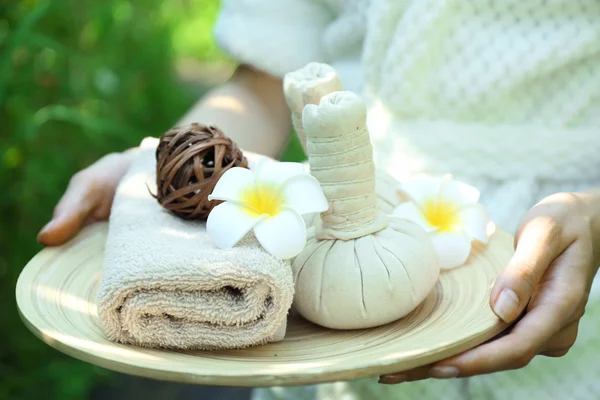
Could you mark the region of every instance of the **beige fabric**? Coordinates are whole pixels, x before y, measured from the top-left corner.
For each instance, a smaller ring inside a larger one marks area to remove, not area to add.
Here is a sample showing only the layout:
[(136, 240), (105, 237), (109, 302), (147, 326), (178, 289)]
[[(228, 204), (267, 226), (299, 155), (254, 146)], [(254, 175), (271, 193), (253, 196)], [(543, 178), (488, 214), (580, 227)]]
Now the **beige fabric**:
[[(387, 215), (379, 209), (379, 204), (387, 202), (378, 199), (375, 188), (375, 173), (369, 136), (366, 126), (366, 109), (361, 99), (352, 92), (334, 92), (322, 98), (319, 105), (306, 105), (303, 114), (303, 124), (307, 137), (307, 148), (311, 172), (320, 182), (330, 205), (329, 210), (323, 214), (305, 248), (292, 263), (296, 286), (295, 306), (301, 315), (314, 323), (336, 329), (357, 329), (381, 325), (403, 317), (420, 304), (433, 288), (439, 276), (439, 264), (431, 241), (425, 231), (414, 223)], [(378, 192), (388, 193), (396, 184), (383, 176), (378, 181)]]
[(162, 209), (147, 191), (155, 191), (155, 166), (154, 151), (157, 144), (157, 139), (146, 139), (136, 160), (118, 188), (112, 209), (106, 246), (104, 272), (98, 296), (98, 310), (108, 338), (115, 341), (145, 346), (190, 349), (218, 349), (239, 348), (281, 340), (285, 333), (287, 313), (291, 305), (294, 291), (290, 264), (275, 259), (265, 252), (250, 234), (232, 250), (218, 250), (211, 242), (205, 231), (204, 223), (183, 220)]
[(303, 124), (307, 137), (307, 150), (312, 175), (318, 179), (329, 202), (329, 210), (321, 215), (323, 224), (317, 233), (320, 239), (353, 239), (379, 231), (387, 226), (387, 216), (378, 209), (375, 187), (375, 169), (372, 157), (372, 150), (368, 132), (365, 125), (366, 117), (366, 109), (363, 102), (356, 94), (349, 92), (336, 92), (323, 97), (319, 105), (306, 105), (303, 114)]
[[(333, 92), (343, 90), (340, 78), (336, 70), (328, 64), (312, 62), (302, 68), (286, 74), (283, 80), (284, 92), (287, 104), (291, 111), (293, 125), (303, 147), (306, 152), (306, 136), (302, 122), (302, 112), (306, 104), (318, 104), (323, 96)], [(396, 190), (398, 182), (382, 169), (376, 169), (376, 182), (375, 182), (379, 203), (379, 209), (388, 215), (399, 203)], [(312, 221), (316, 215), (311, 215), (307, 220)]]
[(330, 65), (313, 62), (298, 70), (286, 74), (283, 81), (284, 91), (286, 101), (291, 111), (293, 126), (305, 151), (306, 151), (306, 135), (302, 123), (302, 113), (303, 109), (306, 104), (318, 104), (321, 98), (326, 94), (342, 90), (342, 84), (336, 71)]

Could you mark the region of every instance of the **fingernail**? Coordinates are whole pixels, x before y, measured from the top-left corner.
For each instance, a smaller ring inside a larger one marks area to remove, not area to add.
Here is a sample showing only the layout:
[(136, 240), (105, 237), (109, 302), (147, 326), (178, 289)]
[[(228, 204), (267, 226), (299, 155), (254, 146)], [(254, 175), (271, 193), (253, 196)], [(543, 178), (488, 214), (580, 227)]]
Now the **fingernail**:
[(37, 236), (38, 239), (49, 230), (51, 229), (55, 222), (55, 220), (51, 220), (46, 225), (45, 224), (39, 232)]
[(55, 219), (50, 220), (47, 224), (42, 227), (37, 236), (37, 241), (41, 243), (41, 239), (50, 231), (55, 228), (57, 221), (56, 217)]
[(437, 366), (430, 369), (429, 374), (430, 378), (445, 379), (454, 378), (459, 375), (459, 371), (456, 367), (450, 366)]
[(508, 323), (513, 320), (518, 310), (519, 304), (519, 300), (515, 292), (510, 289), (503, 289), (496, 302), (494, 306), (494, 311), (503, 321)]
[(408, 378), (406, 374), (394, 374), (390, 375), (385, 375), (380, 377), (379, 382), (379, 383), (384, 384), (398, 384), (406, 381)]

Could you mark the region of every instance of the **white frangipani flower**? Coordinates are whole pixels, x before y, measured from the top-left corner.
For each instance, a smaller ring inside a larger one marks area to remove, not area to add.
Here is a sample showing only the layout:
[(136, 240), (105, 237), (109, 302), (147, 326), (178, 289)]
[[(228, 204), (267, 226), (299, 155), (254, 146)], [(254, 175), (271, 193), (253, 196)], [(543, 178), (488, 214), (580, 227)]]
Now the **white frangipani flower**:
[(277, 162), (262, 158), (254, 170), (239, 168), (232, 168), (224, 173), (217, 183), (209, 199), (225, 201), (213, 209), (207, 220), (207, 232), (215, 244), (221, 248), (233, 248), (252, 228), (257, 239), (265, 250), (275, 257), (282, 259), (294, 258), (304, 248), (306, 241), (306, 225), (301, 215), (326, 211), (328, 207), (328, 203), (316, 178), (306, 172), (305, 168), (301, 163)]
[(401, 184), (399, 188), (399, 193), (410, 200), (401, 204), (394, 210), (393, 214), (417, 223), (429, 233), (433, 241), (442, 269), (450, 269), (463, 265), (469, 256), (473, 239), (484, 243), (488, 243), (488, 232), (489, 216), (484, 207), (478, 203), (480, 194), (476, 188), (459, 181), (453, 180), (449, 174), (443, 177), (417, 176)]

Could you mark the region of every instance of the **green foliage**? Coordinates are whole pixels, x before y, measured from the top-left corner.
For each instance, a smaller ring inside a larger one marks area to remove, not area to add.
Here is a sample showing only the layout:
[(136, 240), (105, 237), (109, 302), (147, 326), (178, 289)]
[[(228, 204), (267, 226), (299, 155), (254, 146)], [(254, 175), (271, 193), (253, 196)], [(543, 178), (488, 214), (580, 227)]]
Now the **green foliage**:
[(227, 63), (212, 41), (211, 31), (218, 5), (216, 0), (173, 0), (162, 2), (151, 0), (47, 0), (0, 1), (0, 181), (2, 192), (0, 203), (0, 399), (35, 399), (39, 398), (84, 399), (92, 386), (113, 376), (109, 372), (64, 356), (35, 338), (19, 320), (14, 299), (14, 287), (20, 270), (41, 247), (34, 242), (38, 230), (46, 222), (72, 174), (107, 153), (134, 146), (145, 136), (156, 136), (172, 125), (201, 94), (203, 86), (182, 81), (180, 68), (200, 70), (205, 61)]

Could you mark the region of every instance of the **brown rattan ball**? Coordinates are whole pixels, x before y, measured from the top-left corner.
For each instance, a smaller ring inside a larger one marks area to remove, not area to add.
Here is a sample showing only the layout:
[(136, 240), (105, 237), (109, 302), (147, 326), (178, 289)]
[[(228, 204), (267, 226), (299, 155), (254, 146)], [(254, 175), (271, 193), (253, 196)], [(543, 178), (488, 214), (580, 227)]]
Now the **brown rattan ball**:
[(155, 196), (161, 206), (181, 217), (187, 219), (206, 219), (213, 208), (221, 202), (215, 201), (209, 201), (208, 197), (224, 172), (233, 167), (239, 167), (248, 168), (248, 162), (237, 145), (215, 126), (207, 126), (202, 124), (194, 123), (186, 126), (175, 127), (163, 134), (156, 151), (157, 169), (157, 192)]

